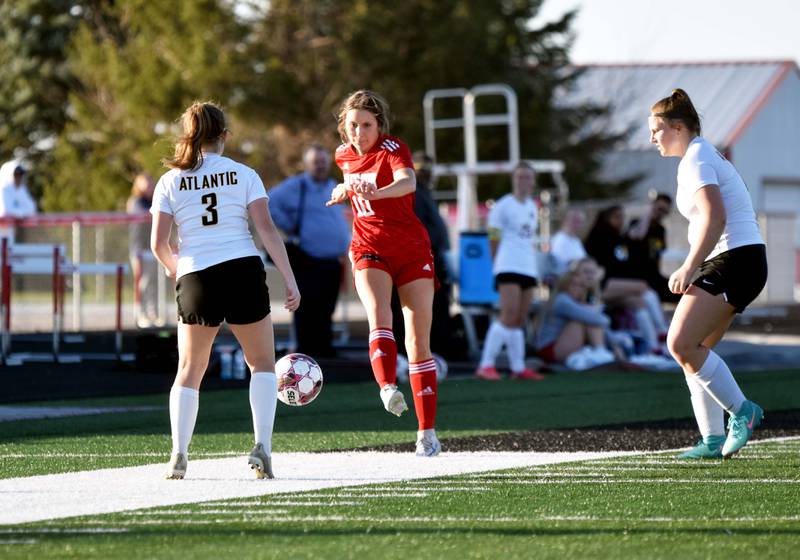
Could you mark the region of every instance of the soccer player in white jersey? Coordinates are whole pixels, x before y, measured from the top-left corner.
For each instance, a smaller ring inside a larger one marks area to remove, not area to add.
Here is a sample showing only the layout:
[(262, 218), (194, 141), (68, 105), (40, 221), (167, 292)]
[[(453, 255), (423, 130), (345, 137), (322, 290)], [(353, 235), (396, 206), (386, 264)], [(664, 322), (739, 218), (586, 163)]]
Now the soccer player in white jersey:
[[(284, 280), (286, 287), (286, 308), (293, 312), (299, 306), (300, 296), (281, 238), (270, 217), (264, 185), (254, 170), (222, 155), (229, 132), (223, 111), (212, 103), (194, 102), (182, 115), (183, 134), (176, 143), (174, 158), (164, 162), (171, 169), (158, 180), (151, 209), (153, 216), (151, 248), (169, 276), (177, 279), (178, 335), (179, 365), (169, 402), (173, 449), (165, 476), (170, 479), (182, 479), (186, 471), (189, 445), (197, 416), (200, 384), (207, 367), (212, 344), (222, 322), (226, 321), (242, 348), (245, 360), (251, 372), (250, 399), (256, 442), (248, 461), (258, 478), (274, 478), (271, 463), (271, 443), (277, 395), (273, 333), (265, 271), (248, 226), (248, 217), (252, 220), (261, 240)], [(178, 227), (178, 255), (173, 254), (168, 241), (173, 223)]]
[[(763, 410), (755, 403), (746, 399), (726, 364), (712, 349), (724, 335), (736, 313), (741, 313), (761, 292), (767, 280), (767, 263), (765, 246), (760, 234), (748, 190), (735, 168), (712, 145), (702, 138), (699, 117), (688, 95), (680, 88), (652, 106), (649, 118), (650, 139), (663, 157), (679, 157), (676, 204), (681, 214), (689, 220), (688, 234), (690, 249), (685, 261), (669, 278), (669, 288), (673, 293), (682, 294), (669, 329), (667, 347), (683, 369), (690, 392), (692, 405), (703, 440), (680, 457), (690, 459), (730, 457), (744, 446), (763, 417)], [(725, 436), (723, 409), (729, 413), (728, 432)]]
[(500, 295), (500, 315), (491, 324), (487, 332), (480, 363), (475, 375), (479, 379), (494, 381), (502, 379), (495, 366), (496, 359), (505, 344), (509, 362), (512, 379), (527, 380), (542, 380), (543, 375), (525, 366), (525, 344), (524, 327), (539, 274), (534, 244), (538, 226), (537, 215), (537, 206), (532, 197), (535, 180), (535, 172), (527, 163), (520, 163), (512, 172), (512, 192), (500, 198), (490, 211), (488, 221), (490, 244), (494, 258), (493, 272), (495, 276), (495, 283)]

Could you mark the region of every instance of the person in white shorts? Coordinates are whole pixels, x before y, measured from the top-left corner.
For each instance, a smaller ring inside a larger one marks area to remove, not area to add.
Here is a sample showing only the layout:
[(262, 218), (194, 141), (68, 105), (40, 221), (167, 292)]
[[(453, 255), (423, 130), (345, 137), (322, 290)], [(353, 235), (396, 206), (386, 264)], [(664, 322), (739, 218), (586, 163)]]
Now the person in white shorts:
[[(767, 280), (767, 265), (765, 245), (760, 234), (748, 189), (732, 164), (702, 137), (699, 117), (688, 95), (681, 88), (652, 105), (649, 119), (650, 139), (663, 157), (679, 157), (676, 203), (680, 213), (689, 220), (688, 234), (690, 250), (684, 262), (669, 278), (668, 285), (672, 293), (681, 294), (667, 337), (668, 348), (683, 369), (690, 392), (692, 405), (702, 437), (699, 443), (680, 457), (689, 459), (730, 457), (745, 445), (763, 418), (763, 411), (759, 405), (746, 399), (727, 365), (712, 349), (724, 335), (736, 313), (741, 313), (761, 292)], [(728, 432), (725, 436), (723, 410), (729, 412)]]
[[(264, 266), (249, 229), (248, 218), (252, 220), (262, 242), (283, 278), (286, 288), (286, 308), (292, 312), (299, 306), (300, 296), (282, 240), (270, 217), (264, 185), (254, 170), (222, 155), (229, 132), (223, 110), (209, 102), (194, 102), (182, 115), (183, 134), (176, 143), (174, 158), (164, 161), (170, 169), (157, 182), (151, 210), (153, 217), (151, 249), (170, 277), (177, 278), (176, 290), (178, 311), (178, 372), (170, 393), (169, 404), (173, 447), (166, 473), (168, 479), (182, 479), (186, 473), (189, 443), (193, 433), (198, 409), (200, 384), (207, 368), (212, 345), (221, 323), (226, 321), (242, 348), (245, 360), (251, 372), (250, 399), (255, 435), (255, 445), (248, 459), (258, 478), (274, 478), (271, 463), (271, 443), (277, 395), (273, 331)], [(178, 227), (178, 255), (173, 254), (168, 241), (173, 223)]]
[(524, 327), (539, 274), (534, 244), (538, 226), (537, 216), (538, 208), (532, 197), (535, 181), (535, 172), (527, 163), (520, 163), (512, 172), (512, 192), (500, 198), (489, 212), (488, 223), (490, 245), (494, 259), (493, 269), (496, 287), (500, 296), (500, 315), (491, 323), (485, 338), (480, 364), (475, 374), (477, 378), (495, 382), (501, 378), (495, 366), (496, 359), (505, 344), (513, 380), (541, 380), (545, 376), (525, 366), (525, 340)]

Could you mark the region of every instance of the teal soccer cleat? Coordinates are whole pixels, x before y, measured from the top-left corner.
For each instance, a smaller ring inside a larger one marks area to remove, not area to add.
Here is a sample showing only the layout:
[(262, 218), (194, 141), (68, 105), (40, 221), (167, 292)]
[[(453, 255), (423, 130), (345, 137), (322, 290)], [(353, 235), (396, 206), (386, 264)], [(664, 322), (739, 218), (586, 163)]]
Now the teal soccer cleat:
[(677, 456), (678, 459), (719, 459), (723, 457), (722, 451), (722, 447), (727, 437), (720, 435), (712, 435), (700, 440), (693, 448)]
[(751, 401), (745, 400), (740, 409), (737, 413), (729, 418), (727, 438), (722, 448), (722, 456), (727, 459), (744, 447), (752, 435), (754, 428), (759, 426), (764, 416), (762, 407)]

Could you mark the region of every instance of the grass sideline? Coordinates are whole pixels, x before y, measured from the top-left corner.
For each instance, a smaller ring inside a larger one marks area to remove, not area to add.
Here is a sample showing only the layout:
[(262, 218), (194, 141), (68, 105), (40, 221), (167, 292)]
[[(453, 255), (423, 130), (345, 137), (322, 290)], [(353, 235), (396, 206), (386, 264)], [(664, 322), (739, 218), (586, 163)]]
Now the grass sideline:
[[(663, 453), (469, 475), (158, 508), (21, 525), (0, 527), (0, 558), (144, 558), (169, 557), (310, 558), (532, 558), (703, 558), (747, 554), (767, 558), (793, 557), (800, 532), (800, 440), (750, 444), (734, 460), (686, 463)], [(451, 379), (442, 385), (439, 418), (442, 438), (511, 431), (588, 426), (686, 417), (692, 414), (683, 377), (674, 373), (591, 373), (559, 374), (539, 383), (491, 383)], [(170, 449), (165, 395), (154, 396), (42, 403), (51, 406), (163, 405), (156, 411), (0, 423), (0, 478), (164, 462)], [(374, 384), (328, 385), (315, 403), (299, 410), (279, 405), (274, 446), (277, 451), (311, 451), (410, 441), (416, 427), (412, 414), (398, 420), (382, 411)], [(240, 455), (251, 447), (251, 425), (246, 390), (203, 392), (191, 457)], [(800, 372), (787, 370), (736, 374), (746, 394), (770, 410), (799, 408)]]
[(736, 460), (686, 464), (662, 453), (440, 478), (157, 508), (0, 528), (0, 552), (4, 558), (152, 558), (183, 557), (200, 558), (318, 558), (488, 558), (500, 555), (504, 558), (721, 558), (744, 554), (766, 558), (792, 558), (800, 531), (800, 506), (797, 502), (800, 439), (749, 445)]
[[(471, 380), (447, 380), (441, 387), (437, 422), (441, 438), (515, 431), (589, 426), (688, 417), (692, 414), (683, 376), (673, 373), (560, 373), (542, 382), (510, 382), (490, 383)], [(0, 422), (0, 478), (125, 466), (166, 461), (170, 448), (167, 394), (136, 397), (77, 400), (41, 403), (48, 406), (163, 406), (152, 412), (136, 412), (22, 421)], [(278, 404), (273, 445), (275, 451), (321, 451), (409, 441), (414, 438), (417, 423), (412, 412), (398, 419), (383, 411), (374, 383), (327, 385), (318, 399), (308, 407), (294, 408)], [(252, 424), (246, 390), (201, 392), (200, 409), (189, 458), (242, 454), (252, 447)], [(747, 395), (768, 410), (800, 408), (800, 372), (793, 370), (743, 373), (736, 375)]]

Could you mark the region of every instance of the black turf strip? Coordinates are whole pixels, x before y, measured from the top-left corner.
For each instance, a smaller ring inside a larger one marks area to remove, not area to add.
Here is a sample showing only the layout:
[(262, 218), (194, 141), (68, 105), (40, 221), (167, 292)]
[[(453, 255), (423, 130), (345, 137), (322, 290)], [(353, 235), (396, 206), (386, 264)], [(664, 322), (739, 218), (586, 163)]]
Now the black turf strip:
[[(700, 437), (694, 419), (677, 419), (671, 420), (556, 430), (511, 432), (482, 436), (474, 436), (442, 439), (443, 449), (451, 452), (508, 451), (563, 452), (592, 451), (654, 451), (685, 447), (695, 444)], [(753, 440), (800, 435), (800, 409), (779, 411), (767, 411), (761, 427), (755, 430)], [(414, 443), (405, 443), (358, 448), (362, 451), (405, 452), (414, 451)]]

